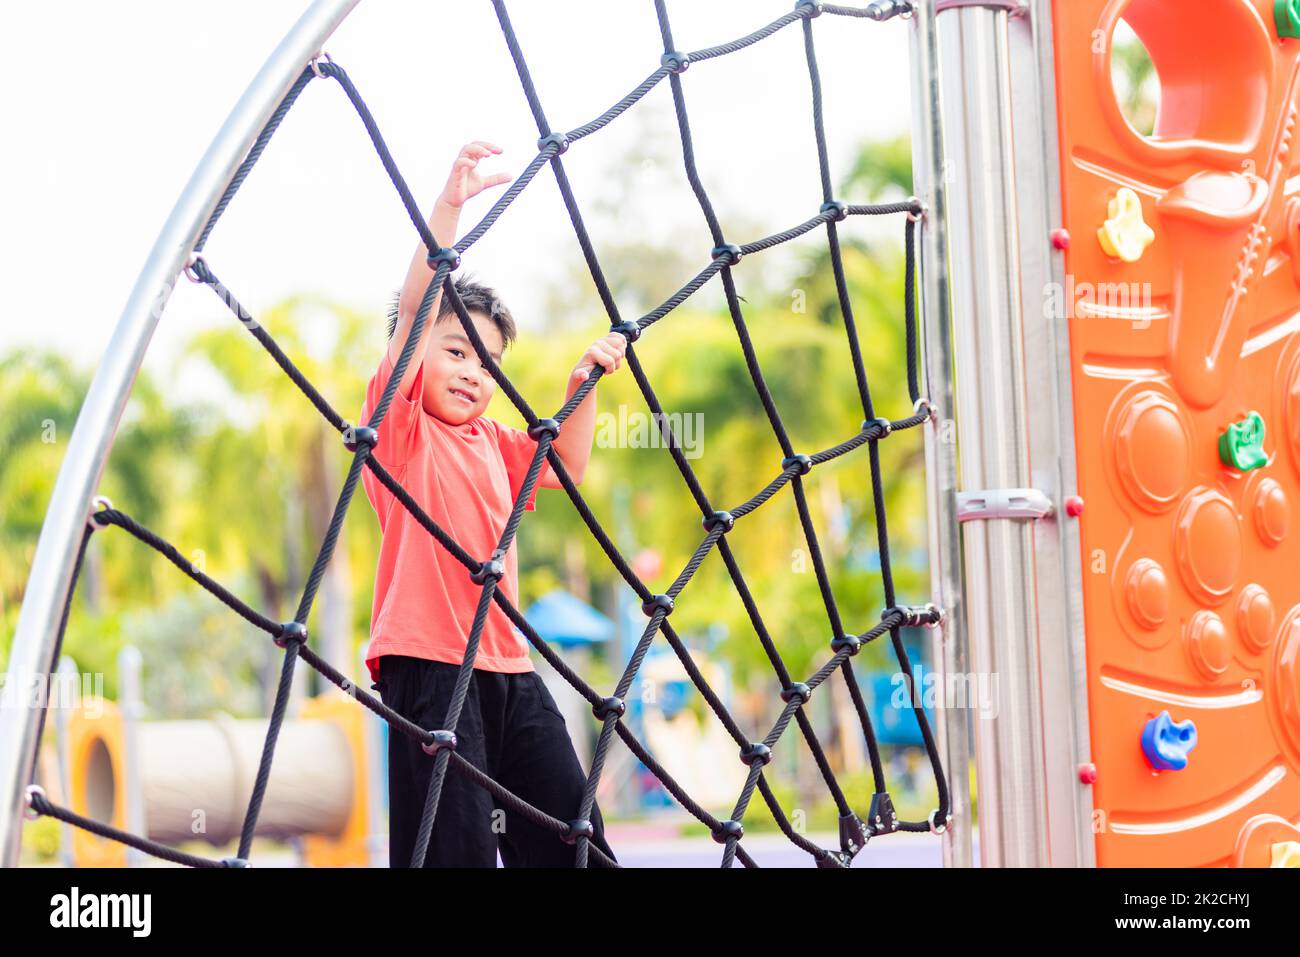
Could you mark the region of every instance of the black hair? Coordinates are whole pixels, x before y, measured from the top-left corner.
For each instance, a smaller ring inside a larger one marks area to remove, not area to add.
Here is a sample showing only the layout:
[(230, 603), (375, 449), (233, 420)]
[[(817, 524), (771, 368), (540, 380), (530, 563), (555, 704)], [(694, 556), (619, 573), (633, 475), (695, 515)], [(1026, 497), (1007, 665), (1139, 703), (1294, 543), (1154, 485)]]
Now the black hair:
[[(496, 326), (501, 334), (505, 346), (512, 344), (517, 336), (517, 329), (512, 314), (495, 290), (477, 282), (468, 274), (454, 279), (454, 287), (467, 312), (485, 314)], [(400, 298), (400, 291), (393, 295), (387, 307), (388, 333), (389, 340), (394, 336), (397, 324)], [(435, 325), (449, 317), (454, 317), (454, 309), (445, 294), (441, 296), (438, 313), (434, 320)]]

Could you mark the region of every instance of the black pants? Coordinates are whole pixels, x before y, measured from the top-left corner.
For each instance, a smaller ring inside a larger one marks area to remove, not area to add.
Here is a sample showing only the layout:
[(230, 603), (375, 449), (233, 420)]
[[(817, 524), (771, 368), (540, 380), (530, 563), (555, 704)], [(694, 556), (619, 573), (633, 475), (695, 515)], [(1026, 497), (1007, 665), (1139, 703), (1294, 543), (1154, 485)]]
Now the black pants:
[[(512, 674), (474, 670), (457, 726), (457, 753), (529, 804), (567, 823), (578, 818), (585, 778), (560, 711), (536, 671)], [(574, 867), (576, 847), (518, 814), (498, 806), (493, 795), (448, 766), (425, 860), (424, 867), (496, 867), (498, 841), (502, 860), (509, 867)], [(418, 742), (390, 728), (388, 742), (390, 867), (410, 867), (434, 763)], [(460, 666), (411, 657), (386, 655), (380, 658), (380, 677), (375, 686), (386, 705), (426, 730), (442, 729)], [(611, 857), (598, 807), (592, 805), (593, 843)]]

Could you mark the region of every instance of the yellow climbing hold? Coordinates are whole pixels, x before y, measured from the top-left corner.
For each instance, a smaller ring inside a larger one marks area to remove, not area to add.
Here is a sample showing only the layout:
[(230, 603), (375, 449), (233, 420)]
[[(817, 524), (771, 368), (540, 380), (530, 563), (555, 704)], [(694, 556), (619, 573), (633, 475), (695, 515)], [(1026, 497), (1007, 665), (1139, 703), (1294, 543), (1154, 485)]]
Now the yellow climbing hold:
[(1271, 847), (1272, 855), (1270, 868), (1295, 868), (1300, 869), (1300, 842), (1294, 841), (1273, 843)]
[(1109, 255), (1130, 263), (1138, 261), (1145, 250), (1155, 239), (1155, 233), (1143, 219), (1140, 199), (1135, 191), (1127, 187), (1121, 187), (1108, 205), (1108, 217), (1097, 233), (1102, 249)]

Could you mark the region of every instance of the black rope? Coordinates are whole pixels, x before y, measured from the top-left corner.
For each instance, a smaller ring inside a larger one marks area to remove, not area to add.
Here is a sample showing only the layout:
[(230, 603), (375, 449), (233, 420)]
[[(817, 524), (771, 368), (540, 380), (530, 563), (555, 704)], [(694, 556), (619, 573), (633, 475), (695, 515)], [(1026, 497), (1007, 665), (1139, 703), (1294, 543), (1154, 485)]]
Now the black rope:
[[(564, 662), (497, 587), (501, 558), (509, 551), (546, 461), (617, 573), (642, 600), (649, 620), (615, 687), (614, 697), (625, 698), (656, 635), (662, 633), (701, 696), (735, 742), (749, 770), (729, 820), (720, 821), (694, 801), (613, 710), (606, 709), (577, 818), (589, 818), (610, 742), (616, 734), (679, 803), (723, 845), (723, 866), (757, 864), (741, 845), (744, 816), (755, 792), (761, 795), (783, 835), (822, 866), (846, 866), (860, 846), (823, 849), (796, 832), (767, 783), (762, 770), (792, 722), (800, 729), (843, 820), (858, 818), (834, 775), (804, 707), (810, 694), (838, 670), (845, 677), (870, 755), (876, 793), (885, 791), (884, 773), (873, 729), (850, 660), (864, 645), (888, 633), (910, 689), (915, 681), (898, 631), (911, 617), (895, 607), (878, 444), (894, 432), (918, 427), (930, 418), (920, 403), (915, 314), (914, 224), (922, 211), (917, 201), (848, 205), (833, 198), (811, 21), (822, 13), (880, 19), (872, 10), (799, 0), (792, 12), (735, 41), (685, 54), (676, 51), (663, 0), (655, 3), (665, 53), (659, 68), (596, 119), (567, 133), (553, 134), (503, 0), (493, 0), (498, 21), (540, 135), (537, 154), (478, 224), (453, 246), (462, 254), (491, 227), (544, 166), (550, 164), (590, 274), (614, 330), (628, 337), (627, 364), (660, 429), (673, 460), (701, 512), (707, 532), (664, 594), (656, 595), (634, 572), (578, 491), (545, 430), (492, 557), (470, 555), (426, 514), (404, 488), (370, 454), (370, 444), (354, 442), (352, 463), (292, 622), (277, 623), (263, 616), (186, 560), (177, 549), (117, 509), (96, 511), (96, 528), (115, 524), (154, 549), (285, 650), (279, 686), (234, 863), (246, 863), (287, 706), (295, 665), (300, 658), (399, 732), (430, 747), (458, 724), (489, 609), (495, 602), (563, 679), (597, 709), (607, 700)], [(439, 730), (421, 728), (358, 687), (311, 649), (306, 623), (364, 466), (482, 587), (457, 681)], [(681, 75), (689, 64), (736, 52), (801, 20), (812, 92), (814, 130), (824, 202), (818, 213), (798, 225), (743, 245), (728, 244), (696, 165)], [(686, 174), (715, 245), (706, 266), (662, 304), (632, 323), (622, 321), (560, 157), (572, 143), (607, 126), (666, 77), (672, 90)], [(631, 343), (719, 273), (745, 363), (784, 458), (774, 477), (750, 499), (717, 513), (686, 458)], [(856, 436), (808, 456), (797, 454), (761, 370), (731, 273), (741, 258), (793, 240), (822, 225), (826, 228), (837, 292), (865, 420)], [(833, 635), (832, 656), (805, 682), (793, 682), (725, 536), (736, 523), (790, 485)], [(836, 224), (849, 216), (906, 213), (904, 315), (909, 393), (917, 412), (892, 423), (875, 418), (844, 274)], [(783, 706), (776, 722), (764, 737), (750, 741), (706, 679), (667, 617), (707, 556), (717, 548), (779, 683)], [(802, 485), (808, 470), (867, 445), (886, 611), (880, 622), (858, 635), (845, 634)], [(343, 69), (328, 60), (307, 66), (262, 130), (206, 224), (187, 270), (213, 290), (346, 442), (353, 430), (213, 272), (198, 252), (302, 91), (314, 76), (338, 81), (356, 111), (404, 207), (431, 255), (439, 248), (359, 92)], [(530, 426), (538, 424), (537, 415), (492, 358), (450, 280), (450, 265), (441, 259), (425, 291), (394, 371), (366, 426), (379, 430), (440, 289), (486, 368)], [(526, 803), (451, 749), (438, 747), (412, 862), (422, 866), (449, 767), (492, 794), (505, 806), (566, 840), (571, 826)], [(38, 791), (29, 800), (32, 809), (177, 863), (209, 868), (233, 864), (185, 854), (55, 807)], [(913, 704), (939, 791), (938, 822), (949, 817), (948, 791), (936, 744), (923, 712)], [(575, 837), (577, 865), (617, 866), (580, 831)], [(598, 367), (551, 418), (562, 423), (594, 387), (604, 371)], [(926, 830), (929, 822), (898, 822), (896, 830)], [(75, 570), (59, 632), (62, 637), (76, 581)], [(79, 571), (90, 532), (88, 528), (76, 560)]]
[(57, 819), (102, 837), (113, 840), (159, 858), (179, 865), (197, 868), (214, 868), (226, 866), (223, 862), (185, 853), (80, 815), (68, 809), (53, 804), (39, 791), (29, 792), (29, 806), (34, 812)]

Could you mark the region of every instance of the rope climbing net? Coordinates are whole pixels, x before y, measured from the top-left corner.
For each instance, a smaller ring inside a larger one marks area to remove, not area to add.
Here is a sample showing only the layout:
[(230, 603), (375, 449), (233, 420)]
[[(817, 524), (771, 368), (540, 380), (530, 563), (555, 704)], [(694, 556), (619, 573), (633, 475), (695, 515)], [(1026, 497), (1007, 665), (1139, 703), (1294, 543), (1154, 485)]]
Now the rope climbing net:
[[(154, 549), (240, 616), (269, 635), (284, 653), (275, 700), (235, 857), (215, 859), (189, 854), (56, 806), (34, 785), (27, 790), (28, 814), (50, 816), (172, 862), (198, 867), (246, 866), (299, 658), (389, 724), (390, 730), (418, 741), (434, 765), (411, 863), (423, 864), (449, 769), (488, 791), (500, 804), (575, 846), (577, 867), (615, 863), (593, 845), (592, 808), (611, 742), (615, 734), (723, 847), (722, 866), (757, 866), (742, 844), (744, 815), (757, 789), (784, 835), (823, 867), (846, 867), (872, 837), (896, 831), (942, 831), (950, 822), (948, 789), (931, 728), (913, 693), (913, 670), (900, 636), (901, 627), (939, 624), (941, 609), (896, 604), (878, 444), (894, 433), (926, 424), (933, 412), (919, 391), (916, 335), (914, 229), (924, 210), (918, 201), (856, 206), (833, 198), (812, 21), (823, 14), (879, 20), (912, 13), (907, 3), (878, 2), (861, 9), (803, 0), (790, 12), (738, 40), (688, 53), (676, 50), (664, 0), (654, 2), (664, 49), (660, 64), (643, 82), (593, 121), (564, 133), (552, 131), (502, 0), (494, 0), (496, 15), (539, 131), (538, 153), (476, 226), (448, 249), (436, 242), (356, 87), (344, 69), (323, 53), (310, 61), (264, 126), (207, 221), (184, 273), (212, 289), (338, 433), (353, 459), (293, 619), (282, 624), (264, 616), (188, 561), (176, 548), (101, 498), (93, 505), (80, 544), (58, 631), (57, 658), (86, 548), (94, 532), (115, 525)], [(350, 100), (425, 246), (433, 273), (395, 368), (368, 422), (357, 427), (344, 420), (222, 282), (201, 253), (216, 224), (305, 87), (318, 79), (336, 80)], [(666, 447), (702, 515), (704, 538), (664, 593), (654, 593), (633, 571), (578, 490), (552, 445), (567, 418), (602, 377), (599, 366), (552, 417), (539, 417), (492, 359), (450, 278), (463, 256), (549, 162), (610, 325), (628, 341), (625, 359), (663, 435)], [(482, 588), (465, 653), (443, 728), (420, 728), (359, 687), (310, 648), (306, 624), (363, 468), (367, 468)], [(483, 364), (524, 418), (538, 446), (497, 547), (487, 559), (469, 555), (370, 454), (399, 383), (441, 288)], [(743, 49), (795, 23), (801, 23), (813, 104), (813, 122), (824, 202), (814, 217), (781, 232), (743, 244), (728, 242), (697, 171), (682, 79), (687, 67)], [(623, 320), (588, 235), (561, 158), (575, 143), (605, 127), (666, 78), (671, 86), (687, 177), (715, 243), (707, 265), (657, 308), (635, 320)], [(632, 345), (653, 326), (719, 273), (745, 363), (783, 456), (777, 475), (747, 501), (725, 509), (715, 508), (690, 466)], [(865, 420), (855, 435), (832, 447), (809, 454), (795, 451), (763, 375), (740, 305), (731, 271), (743, 257), (784, 243), (825, 225), (840, 309)], [(456, 732), (486, 619), (494, 602), (539, 653), (590, 705), (601, 726), (580, 806), (573, 820), (559, 820), (516, 796), (458, 753)], [(596, 542), (641, 602), (648, 621), (611, 695), (602, 695), (569, 667), (498, 588), (504, 562), (544, 463), (548, 461)], [(655, 637), (662, 633), (699, 693), (736, 743), (747, 774), (729, 819), (719, 820), (694, 800), (624, 723), (625, 700)], [(794, 681), (764, 621), (726, 536), (736, 524), (787, 486), (791, 488), (833, 638), (828, 659), (805, 681)], [(780, 716), (761, 741), (748, 738), (708, 682), (669, 620), (677, 599), (712, 550), (717, 549), (780, 683)], [(913, 415), (894, 421), (875, 415), (847, 288), (837, 230), (849, 215), (904, 215), (906, 367)], [(841, 621), (803, 487), (811, 469), (866, 446), (886, 611), (870, 629), (855, 635)], [(851, 661), (866, 643), (889, 634), (937, 784), (938, 806), (926, 821), (899, 821), (886, 785), (878, 742)], [(821, 848), (792, 826), (763, 773), (791, 721), (799, 727), (839, 813), (839, 849)], [(837, 780), (805, 708), (813, 692), (838, 672), (845, 682), (867, 745), (874, 789), (864, 821)]]

